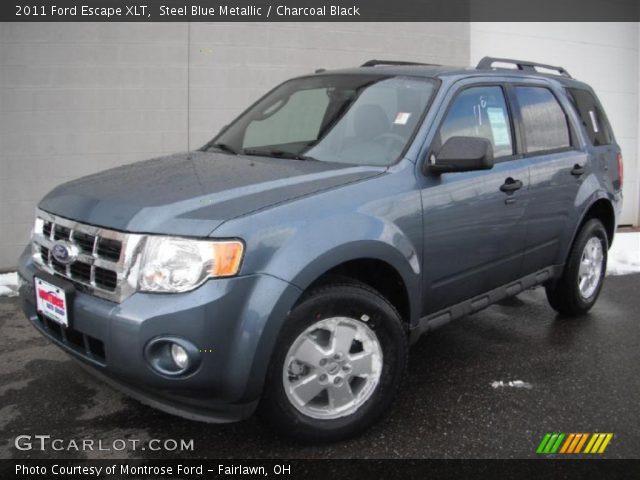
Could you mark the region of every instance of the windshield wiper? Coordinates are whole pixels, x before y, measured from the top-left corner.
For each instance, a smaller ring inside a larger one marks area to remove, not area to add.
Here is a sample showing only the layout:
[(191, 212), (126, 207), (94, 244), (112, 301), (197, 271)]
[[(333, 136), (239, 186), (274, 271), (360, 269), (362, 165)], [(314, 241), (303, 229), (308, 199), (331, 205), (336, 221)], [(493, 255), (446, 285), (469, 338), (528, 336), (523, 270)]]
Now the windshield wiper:
[(317, 161), (314, 157), (303, 155), (276, 149), (272, 150), (248, 149), (242, 150), (242, 154), (246, 155), (261, 156), (291, 159), (300, 160), (306, 160)]
[(237, 153), (239, 152), (229, 145), (224, 143), (215, 143), (208, 146), (207, 149), (208, 150), (212, 148), (215, 148), (222, 151), (236, 155), (239, 154)]

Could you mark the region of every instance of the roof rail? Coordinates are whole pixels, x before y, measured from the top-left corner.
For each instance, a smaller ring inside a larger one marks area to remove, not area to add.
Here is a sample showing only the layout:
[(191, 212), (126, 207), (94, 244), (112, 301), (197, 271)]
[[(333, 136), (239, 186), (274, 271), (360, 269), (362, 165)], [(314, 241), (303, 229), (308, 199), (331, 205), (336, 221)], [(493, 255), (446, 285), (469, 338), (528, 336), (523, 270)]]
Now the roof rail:
[(475, 68), (479, 70), (489, 70), (501, 67), (493, 67), (493, 63), (502, 63), (515, 65), (518, 70), (539, 73), (548, 73), (546, 72), (538, 72), (538, 68), (557, 72), (557, 74), (568, 78), (572, 78), (570, 74), (562, 67), (549, 65), (527, 61), (512, 59), (488, 57), (483, 57)]
[(424, 63), (413, 62), (405, 61), (383, 60), (377, 60), (373, 59), (375, 60), (370, 60), (362, 64), (361, 67), (372, 67), (380, 65), (405, 65), (409, 66), (411, 65), (434, 66), (440, 66), (440, 65)]

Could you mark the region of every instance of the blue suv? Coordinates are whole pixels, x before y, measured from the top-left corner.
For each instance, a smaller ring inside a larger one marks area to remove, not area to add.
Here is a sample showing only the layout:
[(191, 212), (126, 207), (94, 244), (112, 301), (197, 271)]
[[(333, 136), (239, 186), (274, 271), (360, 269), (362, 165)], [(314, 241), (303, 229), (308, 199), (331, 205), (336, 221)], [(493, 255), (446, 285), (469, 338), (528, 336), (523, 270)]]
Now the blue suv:
[(485, 58), (473, 69), (375, 60), (353, 69), (315, 73), (287, 81), (258, 100), (200, 150), (145, 161), (82, 178), (54, 188), (39, 204), (31, 243), (19, 261), (21, 304), (30, 324), (100, 378), (152, 407), (193, 419), (222, 423), (246, 418), (257, 410), (284, 434), (306, 441), (332, 441), (361, 432), (388, 410), (407, 365), (409, 345), (427, 331), (537, 285), (544, 285), (551, 306), (563, 316), (583, 314), (593, 306), (600, 293), (622, 199), (622, 158), (603, 108), (591, 88), (558, 67), (508, 59)]

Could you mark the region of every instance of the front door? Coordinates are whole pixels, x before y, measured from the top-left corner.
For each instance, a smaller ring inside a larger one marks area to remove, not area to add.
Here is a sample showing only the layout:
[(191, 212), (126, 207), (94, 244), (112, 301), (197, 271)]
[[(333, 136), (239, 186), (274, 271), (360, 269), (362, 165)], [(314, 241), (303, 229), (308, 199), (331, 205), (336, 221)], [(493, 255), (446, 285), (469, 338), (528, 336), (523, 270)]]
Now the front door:
[(498, 85), (464, 86), (454, 95), (436, 135), (431, 150), (434, 155), (447, 139), (456, 136), (472, 136), (487, 138), (493, 146), (495, 166), (489, 170), (437, 175), (426, 173), (422, 190), (424, 240), (423, 253), (423, 315), (429, 314), (515, 280), (521, 275), (522, 249), (525, 233), (523, 218), (528, 199), (529, 174), (527, 160), (516, 157), (513, 124), (502, 85)]

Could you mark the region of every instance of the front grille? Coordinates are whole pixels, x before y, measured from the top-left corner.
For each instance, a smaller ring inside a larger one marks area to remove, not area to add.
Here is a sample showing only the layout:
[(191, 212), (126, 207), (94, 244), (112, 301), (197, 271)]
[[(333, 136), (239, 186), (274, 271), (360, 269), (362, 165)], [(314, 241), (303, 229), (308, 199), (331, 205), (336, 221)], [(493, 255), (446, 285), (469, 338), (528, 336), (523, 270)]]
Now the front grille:
[(54, 240), (68, 240), (70, 239), (71, 229), (60, 225), (55, 225), (54, 230), (54, 237), (53, 235)]
[(49, 264), (49, 249), (43, 246), (40, 246), (41, 261), (45, 264)]
[(116, 272), (101, 268), (96, 266), (95, 271), (95, 283), (102, 288), (110, 291), (114, 291), (117, 285), (117, 276)]
[(70, 272), (72, 279), (80, 281), (81, 283), (88, 284), (91, 282), (91, 266), (87, 264), (80, 262), (75, 262), (70, 265)]
[[(143, 236), (135, 234), (128, 234), (80, 223), (39, 210), (32, 240), (34, 261), (42, 268), (49, 273), (63, 277), (81, 286), (82, 290), (112, 301), (120, 302), (133, 293), (135, 282), (127, 281), (142, 245)], [(71, 261), (60, 262), (53, 256), (52, 249), (55, 243), (62, 243), (72, 254)]]
[(78, 247), (81, 252), (92, 255), (94, 250), (95, 245), (96, 237), (91, 235), (85, 234), (81, 232), (74, 232), (73, 238), (75, 243)]
[(51, 265), (53, 269), (54, 270), (58, 273), (65, 275), (67, 270), (65, 265), (63, 264), (54, 259), (51, 260)]
[(99, 238), (97, 244), (97, 254), (112, 261), (118, 261), (121, 253), (122, 245), (120, 241), (113, 240), (106, 238)]
[(44, 222), (43, 227), (43, 235), (48, 238), (51, 237), (52, 225), (52, 223), (50, 222)]

